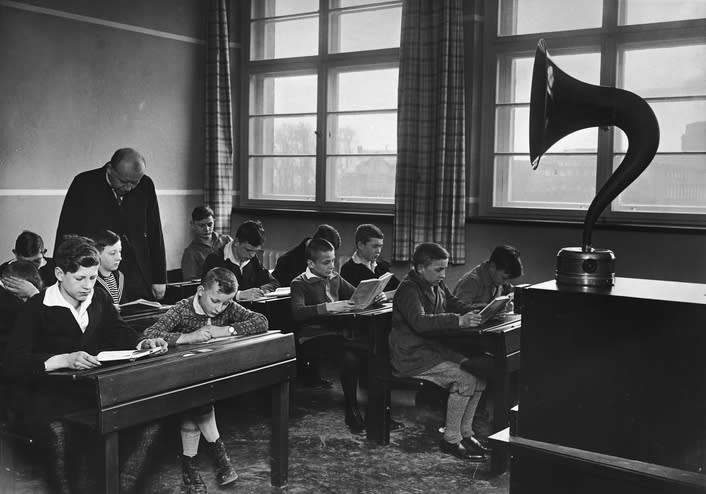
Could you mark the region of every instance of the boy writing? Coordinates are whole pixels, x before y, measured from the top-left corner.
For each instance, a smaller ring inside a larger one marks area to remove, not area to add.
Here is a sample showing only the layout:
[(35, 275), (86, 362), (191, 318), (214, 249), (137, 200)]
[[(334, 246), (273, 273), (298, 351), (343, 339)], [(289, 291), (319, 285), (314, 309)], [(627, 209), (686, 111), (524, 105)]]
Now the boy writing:
[[(234, 335), (248, 335), (266, 332), (268, 327), (267, 319), (262, 315), (248, 310), (233, 301), (238, 287), (237, 279), (232, 272), (224, 268), (214, 268), (207, 272), (202, 279), (195, 295), (177, 303), (153, 325), (145, 330), (144, 337), (159, 337), (174, 345), (206, 342), (213, 338)], [(204, 436), (207, 446), (215, 460), (216, 477), (219, 485), (223, 486), (236, 480), (238, 476), (232, 466), (224, 444), (218, 430), (213, 406), (208, 405), (186, 413), (182, 418), (181, 427), (182, 453), (182, 475), (186, 494), (206, 493), (206, 486), (198, 472), (196, 458), (200, 437)]]
[(430, 338), (435, 331), (479, 326), (481, 316), (471, 311), (471, 306), (460, 301), (450, 293), (444, 283), (449, 254), (443, 247), (434, 243), (421, 243), (415, 249), (412, 261), (412, 268), (397, 289), (393, 302), (392, 327), (389, 339), (392, 365), (396, 375), (427, 380), (449, 390), (444, 435), (440, 443), (441, 452), (472, 461), (485, 461), (484, 453), (490, 451), (474, 435), (472, 428), (473, 418), (485, 384), (483, 380), (467, 371), (465, 363), (469, 360)]
[(216, 252), (208, 256), (204, 262), (203, 274), (215, 267), (223, 267), (234, 273), (238, 282), (239, 289), (235, 300), (242, 301), (252, 300), (276, 289), (279, 285), (269, 272), (262, 264), (256, 254), (261, 249), (264, 242), (264, 229), (259, 221), (248, 220), (240, 225), (235, 235), (235, 239)]
[[(160, 338), (140, 340), (138, 336), (119, 316), (111, 300), (104, 292), (93, 290), (98, 274), (99, 255), (91, 240), (84, 237), (70, 236), (59, 245), (55, 253), (57, 283), (31, 298), (24, 306), (17, 318), (6, 352), (5, 369), (9, 377), (25, 379), (17, 384), (26, 387), (25, 380), (59, 369), (90, 370), (101, 365), (95, 355), (103, 350), (155, 348), (159, 347), (166, 351), (167, 343)], [(40, 378), (29, 387), (26, 401), (20, 405), (23, 416), (31, 428), (40, 446), (46, 449), (51, 481), (57, 492), (67, 493), (72, 491), (68, 477), (66, 433), (62, 418), (68, 413), (95, 406), (95, 396), (73, 383)], [(134, 469), (141, 469), (148, 452), (148, 446), (157, 429), (153, 426), (142, 431), (140, 444), (126, 461), (121, 477), (121, 485), (133, 482), (138, 476)]]
[(489, 259), (476, 266), (460, 279), (454, 290), (454, 295), (459, 299), (475, 308), (482, 308), (496, 297), (509, 294), (514, 289), (509, 281), (522, 275), (523, 269), (519, 251), (510, 245), (496, 246)]
[(184, 250), (181, 262), (181, 267), (183, 280), (190, 280), (199, 278), (202, 274), (204, 261), (211, 254), (222, 248), (233, 240), (229, 235), (221, 234), (214, 231), (214, 211), (207, 205), (195, 207), (192, 212), (191, 227), (193, 239), (189, 246)]
[[(379, 259), (382, 249), (384, 236), (381, 230), (376, 226), (372, 224), (363, 224), (356, 227), (355, 237), (356, 249), (351, 258), (341, 268), (341, 276), (354, 286), (358, 286), (361, 281), (374, 278), (378, 278), (382, 275), (390, 271), (390, 267), (389, 263)], [(399, 283), (396, 277), (392, 277), (387, 284), (386, 289), (392, 291), (398, 287)]]
[(358, 407), (357, 398), (357, 387), (360, 370), (360, 359), (351, 349), (347, 347), (341, 333), (330, 326), (331, 322), (324, 320), (325, 316), (336, 313), (345, 312), (354, 308), (354, 303), (349, 300), (356, 289), (334, 271), (335, 250), (331, 243), (321, 238), (311, 239), (306, 249), (307, 268), (305, 272), (293, 279), (291, 283), (291, 293), (292, 311), (294, 319), (302, 324), (296, 334), (303, 356), (309, 360), (316, 359), (319, 354), (327, 353), (343, 363), (340, 377), (345, 401), (345, 422), (353, 434), (362, 434), (365, 429), (365, 423)]

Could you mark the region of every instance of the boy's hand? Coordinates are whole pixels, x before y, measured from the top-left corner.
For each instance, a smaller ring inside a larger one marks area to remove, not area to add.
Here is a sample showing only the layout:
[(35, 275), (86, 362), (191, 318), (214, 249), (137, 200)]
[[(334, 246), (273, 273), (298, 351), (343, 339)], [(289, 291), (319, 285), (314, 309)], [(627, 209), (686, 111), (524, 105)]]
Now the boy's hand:
[(70, 369), (81, 370), (89, 369), (97, 367), (101, 365), (97, 358), (83, 351), (77, 351), (69, 354), (65, 354), (65, 367)]
[(152, 292), (152, 293), (157, 300), (160, 300), (164, 298), (166, 291), (166, 284), (152, 284), (151, 288)]
[(185, 333), (181, 335), (178, 339), (176, 343), (179, 344), (189, 344), (207, 342), (214, 336), (210, 333), (213, 326), (205, 326), (190, 333)]
[(385, 292), (381, 292), (374, 300), (374, 303), (383, 303), (387, 301), (388, 299), (387, 294), (386, 296)]
[(213, 338), (223, 337), (232, 335), (235, 336), (236, 334), (234, 331), (231, 335), (231, 331), (230, 333), (231, 326), (210, 326), (209, 331)]
[(164, 339), (160, 338), (151, 338), (140, 341), (137, 347), (138, 350), (150, 348), (159, 348), (161, 349), (160, 353), (165, 353), (168, 349), (168, 343)]
[(459, 327), (463, 328), (480, 326), (481, 322), (481, 316), (476, 312), (469, 312), (459, 316)]
[(251, 300), (262, 297), (264, 295), (264, 291), (259, 288), (250, 288), (250, 289), (238, 291), (237, 300), (242, 301), (246, 301)]
[(2, 282), (3, 286), (11, 293), (20, 298), (26, 299), (31, 297), (40, 292), (33, 284), (26, 280), (13, 276), (3, 277)]
[(346, 312), (354, 309), (355, 305), (353, 301), (349, 300), (344, 300), (342, 301), (332, 302), (326, 303), (326, 311), (330, 313), (337, 313)]

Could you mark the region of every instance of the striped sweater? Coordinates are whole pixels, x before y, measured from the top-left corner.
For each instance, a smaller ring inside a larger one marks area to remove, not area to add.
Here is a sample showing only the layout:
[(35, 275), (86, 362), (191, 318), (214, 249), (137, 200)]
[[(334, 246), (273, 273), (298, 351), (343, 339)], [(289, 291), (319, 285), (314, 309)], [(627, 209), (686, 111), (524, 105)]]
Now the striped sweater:
[[(163, 338), (171, 345), (176, 345), (176, 342), (182, 333), (191, 333), (208, 324), (209, 318), (205, 315), (198, 315), (194, 309), (193, 304), (194, 296), (181, 300), (170, 309), (154, 324), (145, 330), (143, 338)], [(266, 332), (268, 328), (268, 321), (264, 315), (246, 309), (233, 301), (221, 314), (210, 319), (212, 326), (234, 326), (237, 335), (252, 335)]]

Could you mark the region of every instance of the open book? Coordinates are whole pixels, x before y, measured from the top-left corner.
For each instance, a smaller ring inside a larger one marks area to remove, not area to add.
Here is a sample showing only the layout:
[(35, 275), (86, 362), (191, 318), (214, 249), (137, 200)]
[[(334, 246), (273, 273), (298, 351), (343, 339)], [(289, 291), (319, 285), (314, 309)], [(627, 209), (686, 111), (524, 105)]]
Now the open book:
[(152, 301), (141, 298), (130, 302), (119, 304), (119, 308), (121, 309), (126, 307), (135, 306), (146, 308), (161, 308), (162, 306), (158, 301)]
[(127, 360), (133, 360), (155, 354), (164, 351), (160, 346), (155, 348), (151, 348), (136, 350), (101, 351), (96, 357), (100, 362), (120, 361)]
[(501, 312), (506, 306), (510, 300), (510, 296), (501, 296), (497, 297), (490, 302), (481, 310), (479, 314), (481, 317), (481, 324), (483, 324)]
[(360, 283), (356, 288), (350, 300), (354, 302), (357, 309), (364, 309), (370, 306), (378, 295), (382, 293), (389, 281), (393, 276), (392, 272), (388, 272), (376, 279), (375, 278), (362, 281)]

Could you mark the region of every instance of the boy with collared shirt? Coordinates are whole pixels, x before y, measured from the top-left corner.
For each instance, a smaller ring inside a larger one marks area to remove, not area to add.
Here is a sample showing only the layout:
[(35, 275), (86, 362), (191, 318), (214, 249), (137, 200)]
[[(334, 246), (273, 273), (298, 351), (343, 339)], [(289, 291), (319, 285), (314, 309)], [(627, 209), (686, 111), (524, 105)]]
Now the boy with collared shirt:
[[(179, 302), (166, 313), (153, 325), (145, 330), (145, 337), (161, 337), (170, 344), (175, 345), (206, 342), (213, 338), (234, 335), (252, 335), (266, 332), (269, 325), (265, 316), (248, 310), (233, 301), (238, 285), (235, 275), (225, 268), (214, 268), (205, 274), (195, 295)], [(224, 486), (236, 480), (238, 476), (233, 467), (217, 427), (213, 405), (208, 405), (187, 412), (183, 415), (181, 424), (182, 456), (182, 477), (187, 494), (206, 493), (206, 486), (198, 471), (196, 458), (200, 438), (203, 434), (207, 447), (213, 456), (218, 484)]]
[(295, 320), (301, 323), (301, 327), (295, 332), (303, 357), (315, 360), (317, 355), (324, 352), (342, 362), (342, 369), (340, 377), (345, 401), (345, 422), (353, 434), (362, 434), (365, 430), (365, 423), (358, 407), (357, 398), (357, 387), (360, 370), (360, 359), (346, 344), (340, 330), (335, 321), (324, 319), (329, 315), (354, 309), (354, 303), (349, 300), (356, 289), (334, 271), (335, 249), (331, 243), (321, 238), (311, 240), (306, 248), (307, 270), (292, 280), (291, 285), (292, 314)]
[(444, 283), (449, 254), (443, 247), (434, 243), (423, 243), (416, 246), (412, 261), (412, 268), (398, 288), (393, 301), (392, 329), (389, 337), (391, 360), (395, 375), (427, 380), (449, 390), (444, 435), (440, 442), (441, 452), (472, 461), (485, 461), (484, 453), (490, 450), (475, 437), (472, 427), (473, 419), (485, 385), (485, 381), (471, 373), (467, 365), (468, 359), (431, 338), (437, 331), (473, 327), (480, 325), (480, 316), (451, 294)]
[(510, 281), (522, 275), (523, 269), (519, 251), (510, 245), (496, 246), (488, 260), (476, 266), (460, 279), (454, 290), (454, 296), (475, 308), (482, 308), (495, 298), (512, 292), (513, 287)]
[[(151, 348), (161, 347), (165, 352), (168, 344), (162, 339), (141, 339), (120, 317), (106, 292), (94, 290), (100, 260), (98, 252), (91, 240), (84, 237), (72, 236), (60, 243), (55, 253), (57, 283), (31, 298), (25, 305), (17, 318), (6, 352), (5, 371), (22, 388), (28, 387), (27, 399), (21, 406), (24, 417), (41, 447), (45, 447), (54, 489), (62, 493), (71, 491), (67, 466), (67, 445), (63, 417), (68, 413), (95, 406), (95, 396), (73, 383), (65, 383), (53, 380), (33, 380), (30, 388), (25, 381), (55, 370), (66, 369), (82, 370), (95, 368), (101, 365), (96, 356), (100, 351)], [(148, 447), (158, 427), (148, 426), (141, 431), (140, 444), (126, 460), (121, 477), (121, 485), (132, 487), (147, 456)]]
[(246, 301), (258, 298), (280, 286), (277, 281), (262, 264), (257, 255), (257, 251), (261, 250), (264, 242), (264, 229), (260, 221), (248, 220), (241, 224), (236, 232), (234, 240), (206, 258), (203, 268), (203, 275), (215, 267), (223, 267), (234, 273), (238, 281), (239, 289), (236, 295), (236, 301)]
[[(362, 224), (357, 227), (355, 234), (356, 249), (351, 258), (341, 268), (341, 276), (354, 286), (358, 286), (360, 282), (369, 279), (378, 278), (382, 275), (390, 271), (390, 267), (389, 263), (379, 259), (382, 249), (384, 236), (381, 230), (376, 226), (372, 224)], [(395, 290), (400, 283), (394, 275), (389, 281), (386, 287), (387, 291)]]
[(184, 251), (182, 257), (181, 264), (182, 276), (185, 281), (196, 279), (201, 277), (205, 260), (209, 255), (217, 251), (233, 240), (230, 235), (220, 234), (214, 231), (214, 211), (208, 205), (203, 205), (195, 208), (192, 212), (191, 227), (193, 239)]

